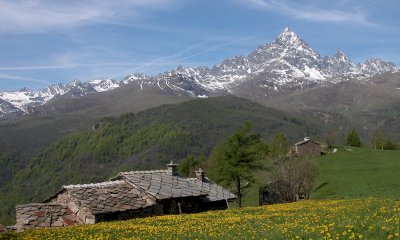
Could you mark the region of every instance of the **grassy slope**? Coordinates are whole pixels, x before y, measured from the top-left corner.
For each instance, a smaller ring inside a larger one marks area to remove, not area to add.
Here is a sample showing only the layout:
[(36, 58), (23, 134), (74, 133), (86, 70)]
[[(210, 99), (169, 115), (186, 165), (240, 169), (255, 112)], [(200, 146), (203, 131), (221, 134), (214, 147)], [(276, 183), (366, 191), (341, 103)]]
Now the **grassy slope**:
[(366, 197), (380, 197), (400, 199), (400, 151), (385, 151), (362, 148), (340, 148), (337, 153), (331, 153), (315, 159), (320, 168), (320, 173), (317, 185), (324, 184), (321, 188), (317, 189), (312, 195), (312, 198), (317, 199), (361, 198)]
[(58, 229), (46, 229), (32, 230), (10, 236), (22, 239), (128, 239), (399, 239), (400, 235), (399, 223), (400, 201), (371, 199), (361, 200), (343, 200), (337, 201), (327, 200), (298, 202), (289, 204), (280, 204), (258, 207), (249, 207), (242, 209), (235, 209), (223, 211), (213, 211), (197, 214), (171, 215), (116, 222), (103, 223), (92, 225)]
[[(311, 196), (312, 199), (349, 199), (373, 197), (385, 198), (400, 199), (400, 151), (391, 151), (387, 150), (383, 151), (365, 148), (346, 148), (339, 148), (337, 154), (330, 153), (314, 159), (319, 167), (320, 172), (315, 184), (315, 189)], [(258, 205), (258, 188), (263, 184), (265, 177), (262, 171), (256, 173), (258, 182), (254, 184), (251, 188), (247, 189), (243, 202), (244, 206), (251, 206)]]

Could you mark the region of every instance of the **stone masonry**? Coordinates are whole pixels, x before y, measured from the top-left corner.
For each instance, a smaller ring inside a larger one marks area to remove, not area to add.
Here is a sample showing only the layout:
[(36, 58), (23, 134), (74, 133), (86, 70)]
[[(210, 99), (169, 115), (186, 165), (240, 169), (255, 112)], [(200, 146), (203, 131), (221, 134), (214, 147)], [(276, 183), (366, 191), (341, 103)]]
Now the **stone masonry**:
[(18, 230), (24, 230), (29, 228), (42, 227), (58, 227), (81, 224), (81, 222), (72, 211), (67, 205), (63, 204), (52, 204), (36, 203), (31, 204), (19, 205), (16, 207), (17, 221), (16, 226)]
[(7, 232), (7, 231), (6, 227), (1, 224), (0, 225), (0, 234), (6, 232)]
[(204, 177), (204, 173), (200, 168), (196, 178), (185, 178), (178, 176), (176, 169), (177, 165), (171, 162), (168, 166), (168, 170), (140, 171), (120, 173), (109, 181), (105, 182), (89, 184), (67, 185), (62, 187), (60, 191), (42, 203), (35, 203), (16, 206), (16, 228), (20, 231), (30, 228), (43, 227), (59, 227), (84, 224), (92, 224), (103, 221), (120, 220), (166, 214), (186, 213), (204, 211), (212, 209), (223, 209), (227, 206), (226, 202), (235, 199), (235, 195)]

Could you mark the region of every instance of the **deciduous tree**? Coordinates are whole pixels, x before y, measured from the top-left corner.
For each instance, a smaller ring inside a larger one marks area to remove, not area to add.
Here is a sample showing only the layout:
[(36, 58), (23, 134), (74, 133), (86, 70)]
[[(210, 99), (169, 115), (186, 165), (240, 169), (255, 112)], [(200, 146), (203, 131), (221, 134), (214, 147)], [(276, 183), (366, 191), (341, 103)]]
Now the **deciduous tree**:
[(275, 134), (271, 142), (270, 147), (271, 151), (270, 155), (273, 157), (277, 157), (282, 155), (286, 155), (288, 153), (289, 149), (289, 145), (288, 140), (285, 134), (283, 133), (279, 133)]
[(300, 158), (280, 157), (272, 169), (268, 173), (270, 181), (270, 190), (276, 198), (277, 202), (291, 202), (295, 201), (300, 197), (308, 199), (310, 195), (313, 185), (315, 178), (319, 172), (318, 168), (314, 162), (307, 158)]
[(373, 143), (375, 150), (379, 149), (383, 150), (384, 148), (385, 137), (383, 132), (378, 130), (378, 131), (375, 132), (373, 138)]

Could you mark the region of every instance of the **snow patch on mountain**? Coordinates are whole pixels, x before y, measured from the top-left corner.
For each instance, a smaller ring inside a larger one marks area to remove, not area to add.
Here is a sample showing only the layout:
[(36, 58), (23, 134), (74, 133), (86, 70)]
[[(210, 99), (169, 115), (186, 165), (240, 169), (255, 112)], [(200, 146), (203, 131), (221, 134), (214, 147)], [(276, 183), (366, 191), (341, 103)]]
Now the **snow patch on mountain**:
[(387, 72), (394, 72), (399, 71), (399, 68), (393, 63), (383, 61), (379, 59), (370, 59), (359, 65), (358, 66), (362, 73), (369, 75), (381, 74)]
[(120, 87), (120, 82), (115, 80), (110, 79), (107, 79), (103, 80), (92, 80), (88, 82), (88, 83), (92, 85), (94, 89), (98, 92), (103, 92), (112, 90), (116, 88)]
[[(198, 67), (189, 67), (179, 66), (175, 69), (151, 77), (140, 73), (130, 74), (120, 81), (112, 79), (98, 79), (83, 83), (75, 80), (67, 84), (52, 85), (40, 91), (32, 91), (28, 89), (21, 89), (20, 91), (0, 92), (0, 117), (10, 113), (20, 112), (28, 113), (32, 107), (42, 105), (56, 97), (64, 95), (77, 98), (90, 94), (109, 91), (131, 84), (141, 90), (148, 88), (157, 88), (169, 94), (184, 95), (195, 97), (206, 97), (226, 93), (236, 93), (242, 91), (251, 91), (246, 94), (251, 96), (253, 91), (273, 91), (278, 92), (284, 89), (292, 91), (304, 88), (336, 83), (356, 78), (361, 80), (374, 75), (386, 72), (396, 72), (400, 70), (395, 64), (377, 59), (369, 59), (363, 63), (355, 64), (340, 50), (332, 57), (321, 57), (319, 53), (313, 49), (301, 38), (289, 28), (285, 28), (272, 43), (260, 46), (246, 56), (238, 56), (226, 59), (210, 68), (202, 66)], [(242, 89), (244, 85), (253, 87), (253, 89), (247, 87)], [(263, 92), (262, 97), (268, 94)]]
[(321, 80), (325, 79), (325, 78), (319, 70), (305, 66), (304, 73), (305, 73), (305, 77), (309, 77), (307, 78)]

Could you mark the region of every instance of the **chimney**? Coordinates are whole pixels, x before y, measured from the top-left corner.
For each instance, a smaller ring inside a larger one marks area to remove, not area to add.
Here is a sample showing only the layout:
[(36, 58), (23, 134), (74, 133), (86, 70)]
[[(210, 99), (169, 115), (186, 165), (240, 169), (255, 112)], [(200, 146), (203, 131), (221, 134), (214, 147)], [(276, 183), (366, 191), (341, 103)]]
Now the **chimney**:
[(197, 181), (199, 181), (203, 182), (204, 180), (204, 174), (205, 174), (203, 170), (202, 170), (200, 167), (198, 171), (195, 171)]
[(180, 164), (175, 164), (172, 159), (171, 161), (168, 165), (167, 163), (167, 169), (171, 174), (172, 176), (176, 176), (177, 174), (177, 166)]

